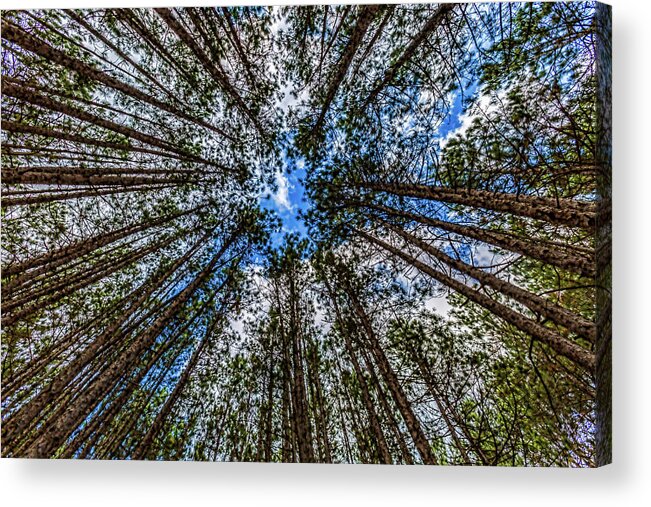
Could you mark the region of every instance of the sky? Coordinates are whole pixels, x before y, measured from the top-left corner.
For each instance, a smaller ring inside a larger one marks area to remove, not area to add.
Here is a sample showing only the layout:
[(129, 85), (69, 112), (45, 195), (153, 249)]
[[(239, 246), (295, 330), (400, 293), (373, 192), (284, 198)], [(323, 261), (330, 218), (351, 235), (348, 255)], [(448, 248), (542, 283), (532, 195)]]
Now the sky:
[(304, 181), (306, 174), (304, 160), (295, 160), (283, 155), (283, 170), (276, 173), (275, 177), (277, 190), (264, 195), (260, 203), (262, 208), (274, 211), (282, 221), (282, 229), (272, 235), (272, 245), (276, 247), (281, 246), (284, 235), (290, 233), (296, 233), (302, 238), (307, 238), (307, 228), (304, 221), (299, 217), (300, 213), (306, 211), (309, 207), (305, 193)]

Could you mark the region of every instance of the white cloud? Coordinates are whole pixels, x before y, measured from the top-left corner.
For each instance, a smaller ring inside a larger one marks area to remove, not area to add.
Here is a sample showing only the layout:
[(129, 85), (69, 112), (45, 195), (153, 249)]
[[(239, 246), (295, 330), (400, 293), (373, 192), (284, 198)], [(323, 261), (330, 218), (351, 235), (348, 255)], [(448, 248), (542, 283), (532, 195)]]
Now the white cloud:
[(285, 31), (289, 26), (287, 16), (283, 16), (279, 15), (282, 8), (278, 6), (274, 6), (270, 8), (273, 18), (275, 18), (270, 28), (273, 41), (277, 38), (278, 33), (281, 31)]
[(271, 198), (279, 210), (283, 210), (291, 212), (294, 208), (289, 199), (289, 191), (292, 186), (289, 182), (286, 175), (278, 170), (275, 175), (277, 186), (276, 192), (272, 193)]
[(299, 92), (297, 92), (297, 88), (295, 82), (291, 82), (288, 84), (283, 86), (280, 91), (280, 96), (282, 99), (275, 105), (286, 115), (291, 108), (295, 108), (299, 106), (307, 104), (309, 102), (311, 95), (310, 89), (306, 88)]
[(245, 320), (250, 316), (246, 314), (243, 315), (243, 316), (237, 319), (231, 319), (230, 321), (230, 325), (231, 329), (235, 331), (238, 335), (243, 335), (244, 333), (244, 326)]
[(434, 296), (425, 301), (424, 305), (429, 311), (434, 311), (440, 315), (447, 317), (452, 307), (449, 303), (446, 296)]

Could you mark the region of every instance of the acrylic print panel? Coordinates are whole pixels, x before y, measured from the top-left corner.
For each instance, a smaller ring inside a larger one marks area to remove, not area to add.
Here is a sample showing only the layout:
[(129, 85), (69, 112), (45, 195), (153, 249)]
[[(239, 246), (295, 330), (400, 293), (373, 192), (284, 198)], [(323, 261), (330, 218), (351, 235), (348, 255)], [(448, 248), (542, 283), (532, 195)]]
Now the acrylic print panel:
[(8, 11), (2, 13), (2, 449), (3, 457), (170, 460), (593, 467), (610, 462), (610, 7), (591, 2), (493, 3)]

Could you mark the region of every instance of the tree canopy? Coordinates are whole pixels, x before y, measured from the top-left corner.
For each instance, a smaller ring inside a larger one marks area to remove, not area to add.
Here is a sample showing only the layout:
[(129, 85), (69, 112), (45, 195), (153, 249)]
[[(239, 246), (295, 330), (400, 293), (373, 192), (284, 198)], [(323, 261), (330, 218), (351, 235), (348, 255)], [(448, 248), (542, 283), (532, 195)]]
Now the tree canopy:
[[(382, 463), (450, 465), (593, 466), (610, 461), (610, 10), (592, 2), (428, 4), (4, 11), (2, 17), (2, 453), (4, 457)], [(288, 223), (277, 203), (281, 200), (294, 218)], [(304, 201), (287, 191), (301, 188)]]

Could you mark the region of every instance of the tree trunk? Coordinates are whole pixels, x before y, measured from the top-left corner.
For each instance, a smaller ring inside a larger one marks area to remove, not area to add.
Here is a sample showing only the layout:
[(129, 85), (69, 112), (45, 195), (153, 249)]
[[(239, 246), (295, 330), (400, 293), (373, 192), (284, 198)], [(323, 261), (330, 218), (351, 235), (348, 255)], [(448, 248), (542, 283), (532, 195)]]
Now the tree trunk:
[[(143, 437), (131, 457), (133, 460), (141, 460), (147, 458), (151, 458), (151, 445), (163, 426), (189, 380), (204, 350), (216, 329), (222, 323), (226, 308), (227, 294), (223, 299), (221, 305), (208, 329), (204, 334), (203, 338), (196, 347), (192, 355), (177, 382), (173, 390), (167, 399), (147, 432)], [(228, 285), (229, 279), (221, 285), (224, 287)]]
[(23, 206), (69, 200), (100, 196), (149, 191), (158, 191), (168, 189), (173, 187), (173, 185), (161, 185), (156, 187), (148, 186), (124, 187), (107, 188), (109, 189), (102, 188), (95, 190), (86, 190), (78, 192), (67, 191), (62, 193), (54, 194), (43, 194), (31, 196), (12, 198), (3, 198), (1, 201), (2, 208), (18, 206)]
[(168, 278), (190, 259), (195, 252), (207, 239), (207, 234), (197, 242), (179, 259), (166, 270), (160, 274), (155, 274), (137, 290), (131, 295), (137, 298), (87, 347), (74, 359), (61, 370), (52, 382), (9, 418), (3, 422), (2, 435), (5, 442), (9, 443), (28, 430), (29, 426), (43, 409), (54, 402), (66, 388), (109, 342), (124, 323), (133, 315), (134, 311), (147, 301), (161, 285)]
[(248, 78), (249, 84), (252, 88), (257, 85), (255, 77), (253, 73), (252, 66), (242, 45), (231, 15), (227, 7), (221, 7), (221, 11), (223, 16), (226, 21), (228, 28), (228, 32), (233, 45), (236, 50), (245, 69), (246, 74)]
[(179, 148), (173, 144), (153, 136), (123, 125), (100, 117), (70, 105), (55, 100), (49, 97), (10, 82), (3, 80), (2, 87), (2, 93), (23, 101), (52, 111), (61, 113), (65, 115), (123, 135), (128, 139), (134, 139), (142, 143), (175, 153), (186, 159), (190, 159), (200, 163), (210, 164), (212, 163)]
[(173, 177), (161, 178), (156, 178), (144, 176), (96, 175), (90, 174), (67, 174), (63, 171), (59, 173), (50, 172), (18, 171), (4, 168), (2, 172), (3, 183), (8, 184), (18, 184), (23, 185), (27, 184), (42, 185), (91, 186), (116, 186), (129, 187), (145, 185), (169, 185), (174, 184), (197, 183), (198, 179)]
[(396, 195), (456, 204), (500, 212), (504, 212), (569, 227), (593, 229), (595, 224), (596, 210), (594, 203), (577, 201), (573, 199), (531, 196), (471, 189), (456, 189), (416, 184), (401, 184), (382, 182), (361, 182), (354, 185), (360, 188), (389, 193)]
[(388, 84), (392, 82), (402, 67), (413, 58), (417, 50), (423, 42), (425, 42), (431, 33), (433, 32), (446, 20), (447, 16), (458, 4), (448, 3), (439, 5), (435, 11), (425, 24), (418, 34), (415, 36), (395, 63), (389, 67), (381, 81), (375, 86), (369, 94), (362, 107), (363, 111), (376, 99), (378, 95)]
[(447, 406), (445, 406), (440, 393), (434, 382), (429, 368), (421, 351), (416, 349), (412, 343), (407, 343), (406, 346), (412, 359), (416, 364), (420, 372), (421, 377), (424, 381), (430, 393), (434, 400), (440, 415), (443, 419), (453, 441), (455, 446), (462, 456), (465, 465), (471, 465), (472, 462), (463, 444), (460, 440), (456, 430), (447, 412)]
[(560, 326), (564, 327), (593, 343), (596, 335), (595, 324), (591, 321), (564, 308), (554, 304), (550, 301), (526, 290), (520, 288), (493, 275), (473, 266), (449, 256), (437, 248), (421, 239), (394, 226), (385, 223), (387, 228), (408, 242), (416, 246), (428, 254), (452, 268), (477, 280), (481, 284), (492, 288), (522, 304), (534, 312), (543, 316)]
[(366, 379), (358, 361), (345, 323), (331, 285), (326, 276), (323, 279), (335, 312), (345, 343), (346, 348), (361, 388), (363, 400), (368, 414), (371, 429), (377, 449), (377, 453), (380, 463), (387, 464), (391, 464), (393, 461), (373, 403)]
[(351, 305), (360, 322), (370, 346), (371, 352), (403, 418), (421, 458), (425, 464), (434, 465), (438, 463), (420, 423), (415, 415), (404, 391), (379, 342), (368, 316), (362, 306), (349, 280), (344, 277), (343, 282), (344, 290), (351, 301)]
[[(161, 370), (154, 384), (154, 388), (161, 384), (167, 374), (170, 366), (185, 346), (178, 346), (177, 340), (181, 333), (192, 323), (189, 322), (179, 328), (152, 356), (144, 367), (140, 368), (134, 377), (126, 380), (124, 388), (110, 404), (85, 425), (60, 455), (60, 459), (71, 459), (78, 451), (82, 450), (81, 459), (86, 457), (93, 450), (93, 458), (98, 459), (102, 458), (98, 451), (93, 449), (100, 439), (99, 445), (105, 448), (112, 442), (117, 442), (114, 448), (121, 442), (129, 426), (125, 424), (117, 431), (110, 426), (129, 400), (147, 374), (166, 352), (171, 349), (173, 345), (177, 345), (178, 353), (173, 356)], [(138, 418), (130, 417), (128, 422), (134, 423)], [(115, 455), (103, 457), (117, 457)]]
[(288, 276), (289, 290), (290, 332), (292, 336), (291, 349), (293, 370), (294, 396), (295, 401), (294, 405), (299, 451), (299, 457), (301, 462), (314, 462), (314, 451), (312, 443), (313, 442), (309, 419), (307, 399), (305, 384), (302, 347), (300, 342), (303, 334), (301, 317), (298, 310), (298, 295), (295, 287), (293, 274), (290, 272)]
[[(16, 274), (23, 273), (9, 281), (8, 286), (21, 284), (35, 276), (51, 271), (57, 267), (112, 243), (129, 236), (148, 229), (194, 213), (202, 209), (203, 205), (188, 210), (144, 221), (137, 224), (131, 225), (81, 241), (76, 242), (71, 245), (48, 252), (23, 262), (11, 264), (3, 268), (3, 278)], [(42, 266), (41, 270), (35, 270)]]
[(227, 76), (220, 71), (209, 59), (197, 43), (192, 34), (190, 34), (172, 14), (171, 9), (156, 8), (155, 11), (165, 22), (179, 38), (183, 42), (187, 45), (204, 67), (238, 108), (243, 113), (247, 116), (263, 138), (265, 136), (264, 132), (257, 118), (245, 103), (237, 91), (228, 80)]
[(94, 380), (76, 400), (75, 405), (59, 418), (48, 423), (43, 435), (31, 443), (25, 453), (25, 457), (32, 458), (48, 458), (58, 449), (78, 426), (95, 408), (99, 402), (113, 387), (120, 377), (154, 342), (157, 337), (168, 323), (178, 312), (200, 286), (208, 279), (217, 263), (228, 247), (231, 240), (229, 239), (203, 270), (180, 292), (175, 296), (173, 301), (164, 312), (159, 315), (149, 328), (136, 339), (132, 344), (119, 358), (109, 365), (108, 369), (101, 376)]
[(194, 117), (127, 84), (89, 65), (58, 50), (31, 34), (14, 25), (2, 20), (2, 37), (11, 42), (46, 59), (69, 69), (83, 76), (99, 82), (136, 99), (151, 105), (192, 123), (208, 128), (214, 131), (214, 127), (204, 120)]
[(359, 11), (356, 22), (349, 40), (334, 69), (330, 78), (321, 110), (318, 118), (313, 129), (313, 133), (318, 133), (321, 131), (325, 117), (336, 94), (349, 69), (351, 63), (361, 44), (365, 34), (378, 13), (385, 9), (385, 6), (375, 5), (368, 5), (366, 6), (359, 6)]
[[(90, 272), (81, 274), (76, 278), (64, 280), (59, 284), (52, 287), (46, 287), (40, 291), (36, 292), (34, 296), (29, 295), (22, 300), (5, 302), (6, 310), (0, 321), (3, 326), (9, 326), (20, 320), (42, 309), (53, 305), (57, 302), (79, 290), (99, 281), (142, 258), (171, 244), (176, 238), (172, 237), (145, 248), (131, 252), (113, 265), (106, 268), (100, 266), (90, 270)], [(19, 305), (20, 310), (10, 312)]]
[(362, 231), (356, 230), (357, 234), (406, 262), (477, 304), (488, 310), (526, 334), (548, 345), (552, 350), (588, 370), (593, 371), (595, 358), (593, 353), (555, 332), (524, 316), (518, 312), (469, 287), (463, 283), (437, 270), (381, 240)]
[(177, 100), (173, 93), (162, 85), (159, 80), (154, 77), (150, 72), (134, 61), (116, 45), (114, 44), (80, 16), (72, 10), (66, 10), (65, 13), (72, 19), (82, 26), (116, 54), (124, 61), (129, 63), (134, 68), (137, 70), (165, 94), (168, 99), (177, 102)]
[(359, 352), (364, 362), (366, 371), (370, 374), (371, 382), (377, 394), (376, 399), (379, 400), (381, 406), (384, 413), (385, 419), (394, 438), (404, 464), (413, 465), (414, 463), (412, 453), (406, 444), (405, 437), (401, 429), (395, 416), (395, 412), (389, 403), (390, 393), (386, 392), (375, 370), (375, 366), (366, 349), (360, 348)]
[[(115, 142), (101, 140), (67, 132), (60, 131), (47, 127), (34, 126), (3, 119), (2, 124), (2, 128), (8, 132), (30, 134), (77, 143), (111, 149), (120, 152), (133, 152), (144, 153), (189, 162), (197, 162), (196, 158), (190, 158), (169, 152), (163, 152), (147, 148), (134, 146), (130, 144), (123, 144)], [(205, 162), (211, 165), (216, 165), (210, 162)]]
[(588, 278), (593, 278), (595, 273), (595, 265), (593, 251), (589, 249), (536, 239), (524, 239), (513, 234), (467, 225), (462, 225), (451, 222), (430, 218), (422, 215), (394, 209), (387, 206), (359, 203), (352, 206), (359, 206), (384, 213), (394, 217), (402, 218), (469, 238), (513, 252), (527, 256), (547, 264), (553, 265), (565, 270), (579, 274)]

